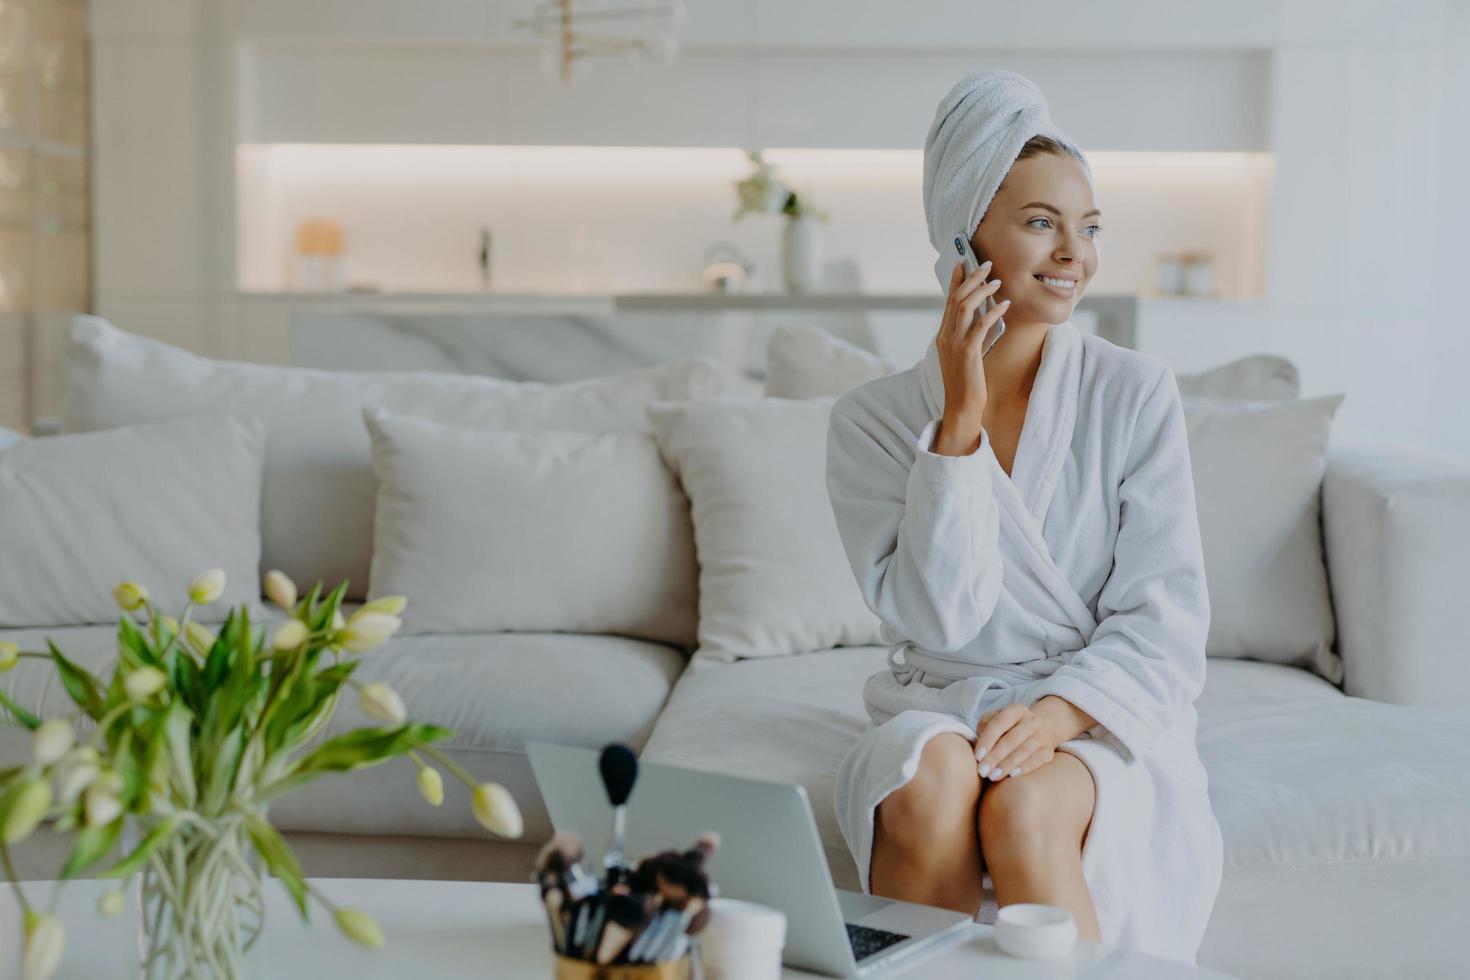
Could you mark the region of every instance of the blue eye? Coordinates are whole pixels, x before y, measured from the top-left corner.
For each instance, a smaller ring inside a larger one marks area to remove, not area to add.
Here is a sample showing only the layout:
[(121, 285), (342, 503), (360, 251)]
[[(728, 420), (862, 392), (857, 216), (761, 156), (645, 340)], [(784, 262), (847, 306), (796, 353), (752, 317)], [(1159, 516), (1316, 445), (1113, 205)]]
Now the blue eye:
[[(1103, 230), (1101, 226), (1096, 224), (1088, 225), (1089, 228), (1094, 229), (1093, 237), (1094, 237)], [(1050, 219), (1043, 217), (1036, 217), (1027, 222), (1028, 225), (1036, 221), (1043, 221), (1050, 224)]]

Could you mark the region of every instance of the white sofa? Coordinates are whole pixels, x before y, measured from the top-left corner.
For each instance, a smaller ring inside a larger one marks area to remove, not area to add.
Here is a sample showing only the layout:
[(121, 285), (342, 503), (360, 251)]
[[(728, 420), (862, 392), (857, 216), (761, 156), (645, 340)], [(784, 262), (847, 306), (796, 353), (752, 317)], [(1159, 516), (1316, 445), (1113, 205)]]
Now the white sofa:
[[(1470, 548), (1470, 466), (1413, 451), (1330, 452), (1321, 496), (1323, 537), (1345, 679), (1341, 689), (1307, 670), (1251, 660), (1212, 658), (1200, 709), (1199, 744), (1225, 846), (1225, 877), (1198, 962), (1247, 977), (1463, 976), (1461, 928), (1470, 920), (1470, 653), (1456, 602)], [(401, 636), (367, 658), (358, 678), (392, 683), (417, 716), (457, 730), (448, 750), (475, 775), (505, 783), (522, 806), (527, 831), (519, 842), (488, 839), (453, 786), (443, 808), (429, 808), (412, 792), (412, 767), (390, 765), (321, 780), (278, 802), (271, 813), (313, 875), (525, 880), (534, 852), (552, 831), (524, 755), (526, 741), (538, 739), (589, 746), (625, 741), (647, 759), (804, 784), (812, 799), (835, 883), (855, 889), (855, 869), (837, 828), (832, 802), (833, 771), (866, 723), (861, 684), (885, 662), (883, 646), (861, 646), (725, 663), (690, 660), (690, 648), (618, 636), (559, 633), (428, 634)], [(115, 626), (0, 630), (28, 650), (50, 637), (75, 660), (98, 669), (115, 654)], [(0, 679), (10, 696), (40, 714), (61, 713), (69, 704), (54, 680), (28, 662)], [(49, 875), (59, 865), (55, 840), (19, 854), (23, 875)], [(0, 728), (0, 765), (29, 753), (23, 731)], [(334, 725), (339, 729), (363, 723), (355, 705), (343, 702)]]

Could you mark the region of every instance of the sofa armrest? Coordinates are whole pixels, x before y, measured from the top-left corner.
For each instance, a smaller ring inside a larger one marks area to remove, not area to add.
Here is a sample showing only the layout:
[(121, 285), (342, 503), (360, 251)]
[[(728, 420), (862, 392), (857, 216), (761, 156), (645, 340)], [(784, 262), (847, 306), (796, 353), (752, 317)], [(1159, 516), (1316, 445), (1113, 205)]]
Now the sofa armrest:
[(1470, 700), (1470, 572), (1470, 463), (1420, 449), (1354, 448), (1328, 451), (1322, 496), (1324, 545), (1347, 694), (1392, 703), (1463, 708)]

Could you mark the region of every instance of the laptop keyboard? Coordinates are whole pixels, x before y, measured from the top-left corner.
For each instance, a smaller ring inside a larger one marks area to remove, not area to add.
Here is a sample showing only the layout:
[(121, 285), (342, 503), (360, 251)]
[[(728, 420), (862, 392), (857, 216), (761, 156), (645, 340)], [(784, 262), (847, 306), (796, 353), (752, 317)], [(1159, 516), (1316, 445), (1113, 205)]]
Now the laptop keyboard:
[(849, 923), (845, 923), (850, 944), (856, 960), (859, 962), (885, 949), (911, 938), (910, 936)]

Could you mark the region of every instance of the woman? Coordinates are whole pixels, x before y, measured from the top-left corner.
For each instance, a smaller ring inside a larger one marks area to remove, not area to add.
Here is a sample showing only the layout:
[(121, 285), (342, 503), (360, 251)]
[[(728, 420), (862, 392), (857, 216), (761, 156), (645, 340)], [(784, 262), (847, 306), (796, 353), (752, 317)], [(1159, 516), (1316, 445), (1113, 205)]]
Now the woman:
[[(926, 144), (924, 186), (927, 222), (948, 300), (937, 335), (918, 366), (852, 389), (834, 403), (829, 430), (827, 484), (843, 544), (866, 601), (882, 622), (891, 664), (865, 684), (864, 701), (873, 723), (842, 761), (837, 774), (837, 814), (866, 891), (981, 914), (989, 903), (1044, 902), (1072, 910), (1082, 938), (1193, 962), (1218, 890), (1223, 848), (1195, 744), (1195, 700), (1204, 684), (1209, 610), (1182, 407), (1173, 372), (1155, 358), (1078, 332), (1068, 317), (1098, 268), (1100, 219), (1085, 158), (1051, 122), (1042, 93), (1015, 72), (985, 71), (966, 76), (941, 102)], [(963, 233), (984, 265), (972, 276), (951, 267), (956, 233)]]

